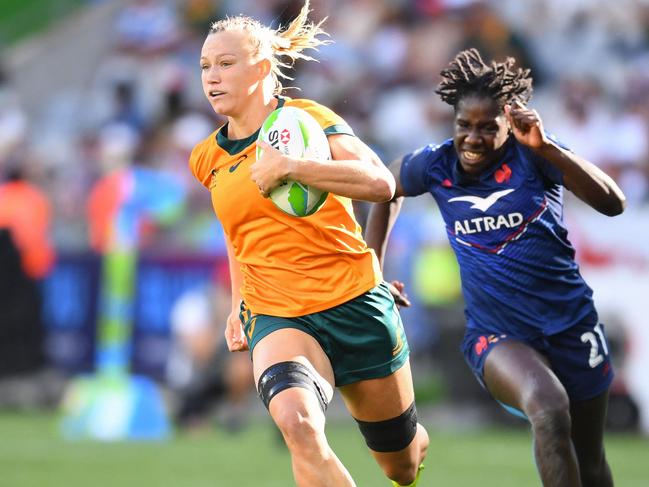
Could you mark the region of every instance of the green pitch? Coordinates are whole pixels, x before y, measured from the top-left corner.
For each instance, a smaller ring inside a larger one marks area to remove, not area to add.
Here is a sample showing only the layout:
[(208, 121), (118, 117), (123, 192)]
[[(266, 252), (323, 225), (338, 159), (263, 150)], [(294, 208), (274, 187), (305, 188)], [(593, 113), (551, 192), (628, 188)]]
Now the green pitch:
[(44, 29), (54, 21), (63, 18), (84, 3), (85, 0), (0, 0), (0, 45), (26, 38), (30, 35)]
[[(288, 487), (293, 486), (288, 455), (269, 422), (257, 422), (236, 436), (214, 429), (160, 443), (126, 443), (104, 444), (92, 442), (66, 442), (57, 434), (57, 417), (50, 415), (21, 415), (0, 413), (0, 487), (143, 487)], [(530, 437), (525, 430), (491, 430), (475, 432), (436, 431), (430, 427), (431, 447), (419, 487), (434, 486), (509, 487), (538, 486), (531, 453)], [(332, 422), (328, 427), (331, 443), (356, 480), (359, 487), (387, 487), (391, 484), (384, 479), (367, 452), (353, 422)], [(616, 478), (616, 485), (627, 487), (646, 487), (649, 474), (649, 440), (633, 436), (608, 435), (607, 440), (609, 460)]]

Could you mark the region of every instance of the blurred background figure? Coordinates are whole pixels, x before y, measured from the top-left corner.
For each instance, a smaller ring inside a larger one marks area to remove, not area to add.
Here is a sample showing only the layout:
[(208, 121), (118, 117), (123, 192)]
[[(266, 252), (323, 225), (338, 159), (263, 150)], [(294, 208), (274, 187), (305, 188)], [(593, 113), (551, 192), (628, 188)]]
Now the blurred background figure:
[(179, 428), (190, 431), (200, 428), (213, 427), (215, 418), (219, 426), (230, 432), (236, 432), (245, 426), (250, 407), (248, 402), (254, 388), (251, 360), (248, 354), (229, 354), (223, 333), (223, 324), (230, 311), (230, 289), (228, 269), (216, 269), (212, 281), (190, 289), (181, 295), (174, 304), (170, 318), (172, 334), (172, 343), (167, 366), (167, 383), (175, 394), (174, 421)]
[(164, 439), (170, 432), (162, 398), (154, 381), (150, 377), (133, 374), (131, 356), (137, 294), (138, 267), (141, 250), (147, 248), (158, 227), (170, 224), (181, 214), (184, 201), (184, 188), (172, 175), (155, 167), (145, 167), (153, 161), (146, 152), (147, 146), (132, 126), (116, 122), (105, 127), (100, 134), (100, 162), (104, 175), (93, 185), (88, 202), (90, 241), (93, 249), (101, 255), (101, 279), (99, 284), (95, 360), (95, 375), (81, 377), (73, 381), (64, 399), (65, 415), (62, 425), (63, 434), (70, 438), (90, 438), (104, 440), (147, 439)]
[[(48, 366), (45, 355), (45, 329), (41, 320), (42, 304), (41, 285), (54, 265), (55, 254), (50, 237), (51, 208), (48, 198), (40, 188), (26, 179), (26, 161), (4, 161), (10, 166), (5, 169), (0, 187), (0, 406), (31, 407), (51, 407), (58, 399), (56, 387), (53, 383), (48, 387), (47, 380), (53, 377), (45, 373)], [(6, 380), (16, 376), (22, 379), (17, 381)]]

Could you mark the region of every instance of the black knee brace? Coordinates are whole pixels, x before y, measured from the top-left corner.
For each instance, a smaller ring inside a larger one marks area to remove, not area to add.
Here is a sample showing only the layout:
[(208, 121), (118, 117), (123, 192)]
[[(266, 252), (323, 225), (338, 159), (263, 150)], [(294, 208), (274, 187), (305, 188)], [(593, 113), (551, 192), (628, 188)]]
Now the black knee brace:
[(367, 445), (371, 450), (379, 452), (394, 452), (399, 451), (405, 448), (411, 443), (415, 436), (417, 431), (417, 414), (414, 401), (411, 406), (403, 413), (397, 417), (382, 421), (374, 422), (361, 421), (356, 419), (360, 430), (365, 439)]
[(267, 409), (273, 397), (280, 392), (286, 389), (294, 387), (301, 387), (313, 391), (319, 401), (322, 412), (326, 411), (328, 401), (325, 393), (318, 380), (308, 367), (298, 362), (292, 361), (287, 361), (274, 364), (262, 373), (258, 382), (258, 392)]

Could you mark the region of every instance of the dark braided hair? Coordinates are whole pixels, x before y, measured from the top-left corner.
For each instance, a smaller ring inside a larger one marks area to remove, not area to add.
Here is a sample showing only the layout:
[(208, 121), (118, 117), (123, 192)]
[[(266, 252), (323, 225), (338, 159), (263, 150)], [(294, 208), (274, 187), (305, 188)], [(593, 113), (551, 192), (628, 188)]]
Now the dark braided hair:
[(515, 62), (514, 58), (508, 57), (505, 61), (500, 63), (493, 61), (488, 65), (483, 61), (477, 49), (473, 48), (460, 52), (440, 74), (442, 79), (435, 92), (440, 95), (442, 101), (456, 108), (458, 102), (468, 95), (475, 95), (488, 97), (496, 101), (501, 109), (506, 104), (510, 104), (517, 100), (526, 104), (532, 96), (532, 80), (529, 69), (513, 68)]

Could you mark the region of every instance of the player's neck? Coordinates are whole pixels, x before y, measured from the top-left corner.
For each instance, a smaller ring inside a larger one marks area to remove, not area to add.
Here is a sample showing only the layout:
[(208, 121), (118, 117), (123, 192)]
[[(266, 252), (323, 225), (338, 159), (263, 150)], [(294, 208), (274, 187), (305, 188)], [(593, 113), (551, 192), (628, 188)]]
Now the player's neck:
[(228, 122), (227, 135), (228, 139), (237, 140), (247, 138), (256, 132), (270, 113), (277, 107), (278, 99), (274, 96), (260, 104), (254, 103), (249, 105), (240, 115), (228, 117)]

